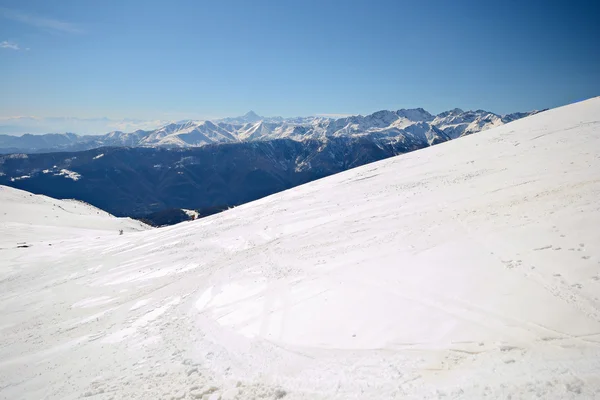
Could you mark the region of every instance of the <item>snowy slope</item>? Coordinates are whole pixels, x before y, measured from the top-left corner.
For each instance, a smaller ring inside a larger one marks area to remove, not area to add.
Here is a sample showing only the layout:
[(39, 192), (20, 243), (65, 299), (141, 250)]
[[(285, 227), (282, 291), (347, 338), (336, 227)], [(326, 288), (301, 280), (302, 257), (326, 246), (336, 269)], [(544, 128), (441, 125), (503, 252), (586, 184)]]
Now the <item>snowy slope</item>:
[(149, 229), (144, 223), (128, 218), (117, 218), (104, 211), (85, 203), (74, 200), (59, 200), (41, 195), (35, 195), (28, 192), (0, 185), (0, 247), (4, 248), (9, 247), (13, 248), (20, 244), (32, 245), (33, 243), (82, 237), (95, 237), (101, 235), (118, 235), (120, 230), (131, 232)]
[(600, 97), (546, 112), (492, 130), (341, 173), (204, 219), (165, 228), (117, 236), (73, 239), (44, 249), (3, 249), (0, 261), (0, 397), (8, 399), (79, 399), (151, 399), (232, 398), (339, 399), (464, 399), (499, 398), (590, 399), (600, 396), (600, 288)]

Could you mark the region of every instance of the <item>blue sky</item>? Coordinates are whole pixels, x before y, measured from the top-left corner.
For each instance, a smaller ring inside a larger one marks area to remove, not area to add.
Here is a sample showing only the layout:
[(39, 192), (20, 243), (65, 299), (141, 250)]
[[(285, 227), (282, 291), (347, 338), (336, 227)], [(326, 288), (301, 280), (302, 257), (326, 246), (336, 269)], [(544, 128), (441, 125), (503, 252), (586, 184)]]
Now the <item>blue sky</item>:
[(162, 1), (0, 0), (0, 117), (16, 116), (129, 119), (136, 122), (193, 118), (212, 118), (242, 114), (251, 109), (262, 115), (366, 114), (382, 109), (421, 107), (435, 113), (454, 107), (469, 109), (481, 108), (500, 113), (554, 107), (600, 94), (599, 7), (592, 2), (564, 1), (412, 1), (260, 0)]

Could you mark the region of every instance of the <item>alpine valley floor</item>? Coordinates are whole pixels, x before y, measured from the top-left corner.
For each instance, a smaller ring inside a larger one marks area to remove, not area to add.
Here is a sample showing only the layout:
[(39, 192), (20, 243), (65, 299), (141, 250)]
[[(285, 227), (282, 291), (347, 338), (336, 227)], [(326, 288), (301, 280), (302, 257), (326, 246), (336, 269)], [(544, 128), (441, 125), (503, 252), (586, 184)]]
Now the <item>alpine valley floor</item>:
[[(93, 211), (56, 210), (63, 202), (0, 187), (0, 398), (7, 399), (362, 399), (466, 399), (495, 398), (592, 399), (600, 396), (600, 97), (531, 116), (482, 133), (357, 168), (268, 197), (207, 218), (155, 230)], [(21, 196), (19, 208), (36, 201), (35, 212), (19, 213), (13, 198)]]

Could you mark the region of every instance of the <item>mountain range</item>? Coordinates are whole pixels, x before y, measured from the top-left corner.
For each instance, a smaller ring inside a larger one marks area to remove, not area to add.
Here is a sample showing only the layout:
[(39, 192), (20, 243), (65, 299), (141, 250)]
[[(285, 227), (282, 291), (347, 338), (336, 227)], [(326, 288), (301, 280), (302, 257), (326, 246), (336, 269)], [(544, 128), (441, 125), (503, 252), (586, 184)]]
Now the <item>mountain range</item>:
[(302, 184), (369, 163), (434, 145), (512, 121), (536, 112), (501, 116), (481, 110), (475, 111), (450, 110), (435, 116), (420, 108), (411, 110), (382, 111), (366, 116), (354, 116), (336, 119), (313, 117), (290, 119), (261, 117), (251, 111), (244, 116), (216, 121), (185, 121), (166, 125), (153, 131), (115, 132), (100, 136), (82, 136), (71, 134), (28, 135), (0, 137), (1, 146), (7, 154), (0, 156), (0, 184), (57, 198), (72, 198), (84, 201), (118, 216), (136, 217), (154, 225), (175, 223), (190, 218), (182, 209), (198, 211), (202, 217)]
[(282, 139), (301, 141), (312, 139), (323, 140), (340, 137), (367, 137), (379, 142), (403, 141), (407, 137), (430, 144), (438, 143), (502, 125), (508, 122), (536, 113), (538, 111), (500, 115), (483, 110), (465, 111), (458, 108), (434, 115), (421, 108), (392, 111), (384, 110), (365, 116), (358, 115), (335, 119), (323, 117), (300, 117), (296, 118), (262, 117), (251, 111), (243, 116), (210, 121), (182, 121), (168, 124), (154, 130), (138, 130), (131, 132), (114, 131), (103, 135), (79, 135), (71, 133), (35, 135), (27, 134), (20, 136), (0, 135), (0, 153), (29, 153), (86, 150), (108, 146), (123, 147), (147, 147), (180, 148), (199, 147), (211, 144), (233, 143)]

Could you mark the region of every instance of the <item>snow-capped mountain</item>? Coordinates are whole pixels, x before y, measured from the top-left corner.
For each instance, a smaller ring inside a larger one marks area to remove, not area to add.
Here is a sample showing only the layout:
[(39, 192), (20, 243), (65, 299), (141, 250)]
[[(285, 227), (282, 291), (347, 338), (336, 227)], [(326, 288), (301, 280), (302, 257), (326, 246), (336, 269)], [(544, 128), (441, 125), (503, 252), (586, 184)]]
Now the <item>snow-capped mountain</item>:
[(514, 120), (537, 112), (518, 113), (501, 116), (484, 110), (466, 111), (455, 109), (434, 116), (421, 108), (392, 111), (384, 110), (365, 116), (360, 115), (334, 119), (321, 117), (273, 118), (262, 117), (251, 111), (243, 116), (212, 121), (185, 121), (169, 124), (152, 131), (114, 132), (99, 136), (82, 136), (71, 134), (32, 135), (14, 136), (0, 135), (0, 152), (5, 153), (17, 152), (72, 151), (108, 146), (184, 148), (189, 147), (197, 147), (212, 144), (281, 139), (285, 138), (298, 141), (310, 139), (325, 139), (335, 137), (370, 137), (378, 141), (400, 141), (407, 140), (437, 143), (502, 125)]
[(414, 109), (401, 109), (396, 111), (396, 113), (399, 117), (404, 118), (410, 121), (416, 121), (414, 122), (423, 121), (428, 122), (434, 119), (434, 116), (422, 108), (418, 108)]
[[(33, 203), (31, 194), (0, 188), (0, 399), (69, 399), (339, 400), (356, 399), (597, 399), (600, 392), (600, 213), (598, 198), (600, 191), (600, 97), (536, 115), (475, 135), (343, 172), (203, 219), (164, 228), (118, 234), (116, 222), (50, 199)], [(180, 171), (201, 161), (191, 154), (211, 148), (218, 151), (257, 147), (265, 154), (273, 142), (263, 141), (168, 151), (157, 149), (113, 149), (117, 152), (145, 154), (148, 164), (157, 152), (182, 156)], [(84, 152), (101, 164), (112, 156), (103, 149)], [(90, 176), (96, 180), (114, 169), (114, 161)], [(260, 185), (266, 174), (253, 175), (252, 185)], [(14, 155), (34, 164), (36, 156)], [(281, 140), (289, 146), (303, 147), (297, 141)], [(148, 182), (128, 189), (131, 195)], [(118, 173), (110, 178), (122, 186)], [(214, 179), (209, 190), (223, 182)], [(341, 137), (329, 141), (359, 140)], [(380, 120), (394, 119), (387, 113)]]
[(333, 137), (371, 137), (381, 140), (399, 141), (408, 138), (429, 143), (439, 142), (502, 125), (519, 117), (530, 115), (536, 112), (502, 116), (481, 110), (464, 112), (458, 109), (434, 116), (423, 109), (419, 108), (394, 111), (382, 110), (366, 116), (353, 116), (336, 119), (317, 117), (285, 119), (260, 117), (252, 111), (241, 117), (224, 119), (217, 121), (203, 121), (197, 122), (189, 121), (184, 124), (172, 124), (149, 133), (139, 142), (139, 146), (156, 147), (193, 147), (217, 143), (281, 139), (286, 138), (298, 141), (309, 139), (325, 139)]
[(442, 130), (452, 139), (500, 126), (520, 118), (534, 114), (537, 112), (523, 113), (519, 113), (509, 114), (502, 116), (482, 110), (472, 111), (464, 111), (460, 109), (455, 109), (437, 115), (430, 123)]

